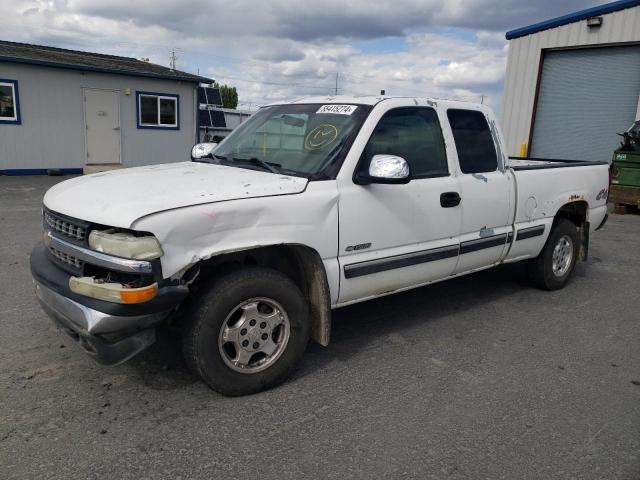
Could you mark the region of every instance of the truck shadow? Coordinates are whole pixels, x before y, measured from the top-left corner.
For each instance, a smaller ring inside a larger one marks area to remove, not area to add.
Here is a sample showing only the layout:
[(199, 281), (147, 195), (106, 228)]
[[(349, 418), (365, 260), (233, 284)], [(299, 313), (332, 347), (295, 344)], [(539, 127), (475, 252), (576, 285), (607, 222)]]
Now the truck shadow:
[[(409, 331), (423, 324), (454, 318), (458, 314), (485, 306), (503, 297), (529, 291), (534, 296), (536, 291), (527, 283), (524, 264), (506, 265), (423, 287), (338, 309), (333, 312), (331, 343), (325, 348), (311, 341), (299, 369), (291, 381), (302, 378), (323, 368), (333, 361), (347, 361), (362, 351), (379, 346), (390, 339), (410, 339)], [(179, 331), (175, 328), (159, 329), (157, 342), (145, 352), (131, 360), (128, 365), (148, 387), (159, 390), (181, 388), (198, 380), (186, 367), (182, 355)], [(579, 275), (580, 264), (575, 273)], [(458, 333), (464, 335), (464, 331)]]
[[(537, 291), (527, 282), (525, 264), (506, 265), (369, 301), (338, 309), (333, 312), (331, 343), (327, 348), (311, 342), (295, 378), (301, 378), (322, 368), (327, 364), (334, 361), (347, 361), (364, 350), (381, 346), (385, 342), (395, 342), (412, 343), (414, 329), (426, 324), (441, 321), (453, 320), (455, 316), (465, 312), (484, 307), (504, 297), (525, 292), (525, 296), (535, 295)], [(455, 335), (464, 337), (464, 326), (469, 324), (462, 324), (462, 328), (457, 329)]]

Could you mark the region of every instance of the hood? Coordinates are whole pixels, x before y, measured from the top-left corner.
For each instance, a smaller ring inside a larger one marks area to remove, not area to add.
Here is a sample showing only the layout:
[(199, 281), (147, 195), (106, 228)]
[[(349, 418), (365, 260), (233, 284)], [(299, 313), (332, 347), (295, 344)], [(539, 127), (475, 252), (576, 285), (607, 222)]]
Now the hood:
[(306, 187), (308, 179), (234, 167), (192, 162), (175, 163), (122, 169), (88, 175), (61, 182), (48, 190), (44, 198), (44, 204), (49, 209), (76, 218), (115, 227), (128, 228), (139, 218), (160, 211), (201, 204), (231, 200), (301, 193)]

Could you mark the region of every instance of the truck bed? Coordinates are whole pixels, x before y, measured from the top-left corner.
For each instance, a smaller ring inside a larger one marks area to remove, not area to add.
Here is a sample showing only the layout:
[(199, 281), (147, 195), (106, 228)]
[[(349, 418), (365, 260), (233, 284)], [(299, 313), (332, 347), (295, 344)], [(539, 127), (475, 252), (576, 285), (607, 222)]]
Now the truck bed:
[[(515, 223), (525, 223), (537, 220), (547, 219), (551, 222), (556, 212), (561, 206), (571, 202), (584, 202), (588, 204), (590, 221), (598, 225), (606, 212), (606, 198), (609, 180), (609, 166), (607, 162), (577, 161), (512, 157), (509, 161), (508, 165), (514, 173), (516, 186), (516, 207)], [(557, 169), (550, 173), (549, 169)]]
[(587, 208), (586, 215), (592, 231), (602, 224), (606, 214), (606, 200), (609, 177), (609, 165), (605, 162), (581, 161), (511, 157), (507, 164), (515, 179), (514, 203), (515, 207), (513, 224), (516, 231), (544, 227), (543, 233), (520, 242), (514, 242), (505, 260), (506, 262), (519, 260), (537, 255), (542, 249), (551, 230), (556, 212), (563, 206), (573, 203)]

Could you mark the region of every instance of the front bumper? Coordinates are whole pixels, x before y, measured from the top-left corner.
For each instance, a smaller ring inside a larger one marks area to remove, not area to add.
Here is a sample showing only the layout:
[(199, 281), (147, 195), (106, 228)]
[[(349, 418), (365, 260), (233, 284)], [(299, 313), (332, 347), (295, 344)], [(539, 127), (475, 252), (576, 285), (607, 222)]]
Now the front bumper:
[(125, 362), (155, 342), (155, 326), (169, 318), (187, 295), (187, 289), (183, 287), (165, 287), (159, 289), (157, 297), (141, 304), (129, 305), (116, 304), (77, 295), (68, 288), (70, 275), (53, 264), (46, 252), (44, 247), (41, 243), (33, 249), (31, 256), (31, 268), (37, 297), (43, 309), (65, 333), (69, 334), (87, 353), (100, 363), (107, 365), (114, 365)]
[(128, 324), (134, 326), (139, 322), (146, 323), (156, 319), (162, 321), (163, 317), (158, 315), (126, 317), (112, 316), (87, 307), (59, 294), (34, 280), (36, 295), (44, 311), (59, 325), (60, 329), (66, 333), (91, 356), (100, 363), (107, 365), (115, 365), (123, 362), (131, 358), (155, 342), (155, 329), (151, 328), (145, 329), (111, 342), (101, 336), (89, 333), (89, 329), (98, 326), (103, 327), (107, 324), (122, 325)]

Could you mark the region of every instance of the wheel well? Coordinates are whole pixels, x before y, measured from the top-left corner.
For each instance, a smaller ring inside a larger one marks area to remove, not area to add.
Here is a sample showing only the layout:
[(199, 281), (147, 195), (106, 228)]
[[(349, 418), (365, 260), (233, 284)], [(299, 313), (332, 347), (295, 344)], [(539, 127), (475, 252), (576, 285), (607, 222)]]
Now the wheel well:
[(560, 208), (556, 214), (555, 219), (562, 218), (567, 219), (571, 221), (575, 224), (577, 228), (582, 228), (587, 221), (588, 204), (584, 201), (578, 201), (565, 204)]
[(588, 205), (586, 201), (577, 201), (563, 205), (558, 211), (555, 216), (554, 223), (561, 219), (566, 219), (574, 223), (578, 231), (580, 242), (580, 249), (578, 258), (584, 262), (588, 257), (589, 238)]
[(316, 251), (306, 246), (282, 244), (255, 248), (215, 256), (194, 265), (182, 278), (196, 278), (192, 285), (192, 289), (197, 291), (199, 286), (209, 282), (221, 275), (248, 266), (259, 266), (273, 269), (282, 273), (294, 281), (308, 301), (311, 325), (311, 337), (322, 345), (327, 346), (330, 338), (331, 322), (330, 293), (323, 262)]

